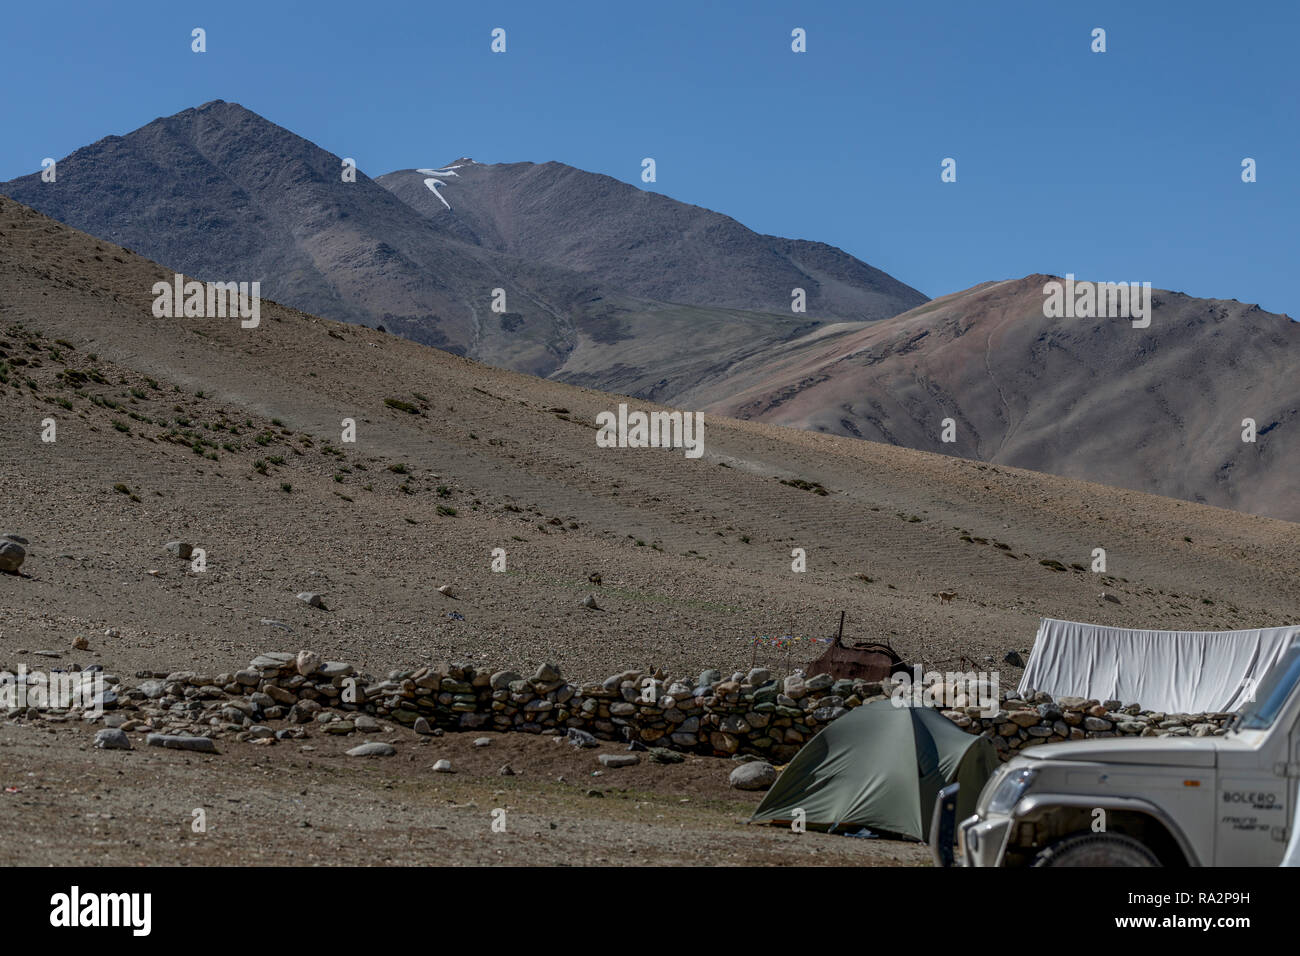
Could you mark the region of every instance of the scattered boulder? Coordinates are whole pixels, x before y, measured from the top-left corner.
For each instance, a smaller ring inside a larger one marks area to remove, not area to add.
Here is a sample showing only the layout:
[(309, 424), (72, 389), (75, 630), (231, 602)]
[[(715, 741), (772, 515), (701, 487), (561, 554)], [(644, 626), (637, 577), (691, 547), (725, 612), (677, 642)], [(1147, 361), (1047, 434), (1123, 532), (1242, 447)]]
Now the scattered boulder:
[(347, 755), (351, 757), (384, 757), (396, 755), (396, 748), (389, 744), (378, 740), (361, 744), (346, 751)]
[(582, 601), (582, 606), (588, 609), (595, 610), (601, 610), (597, 603), (595, 596), (592, 594), (587, 594)]
[(84, 651), (89, 649), (89, 640), (84, 636), (76, 636), (72, 642), (72, 647), (76, 650), (80, 650)]
[(132, 746), (126, 733), (119, 728), (107, 728), (97, 732), (94, 739), (94, 748), (101, 749), (131, 750)]
[(193, 546), (189, 543), (177, 540), (169, 542), (165, 545), (165, 550), (174, 556), (183, 560), (187, 560), (191, 558), (193, 553)]
[(444, 758), (435, 762), (432, 768), (433, 771), (439, 773), (456, 773), (450, 760)]
[(315, 608), (325, 610), (326, 608), (323, 598), (319, 593), (311, 592), (301, 592), (296, 595), (298, 600)]
[(648, 757), (651, 762), (663, 764), (672, 764), (684, 762), (686, 758), (684, 754), (664, 747), (653, 747), (648, 749)]
[(20, 544), (10, 539), (0, 540), (0, 571), (17, 575), (21, 566), (26, 557), (26, 549)]
[(732, 771), (729, 778), (730, 786), (737, 789), (749, 791), (768, 790), (776, 780), (778, 775), (775, 769), (771, 764), (761, 760), (756, 760), (741, 764)]
[(1004, 656), (1003, 661), (1008, 664), (1015, 667), (1022, 668), (1025, 666), (1021, 655), (1017, 652), (1013, 650), (1008, 652)]
[(181, 750), (205, 753), (217, 753), (214, 741), (210, 738), (199, 736), (175, 735), (151, 733), (146, 736), (146, 745)]
[(640, 762), (640, 758), (639, 754), (632, 753), (630, 754), (602, 754), (598, 756), (598, 760), (604, 767), (612, 769), (621, 768), (635, 765)]
[(438, 593), (450, 598), (457, 598), (458, 596), (452, 585), (448, 584), (438, 587)]

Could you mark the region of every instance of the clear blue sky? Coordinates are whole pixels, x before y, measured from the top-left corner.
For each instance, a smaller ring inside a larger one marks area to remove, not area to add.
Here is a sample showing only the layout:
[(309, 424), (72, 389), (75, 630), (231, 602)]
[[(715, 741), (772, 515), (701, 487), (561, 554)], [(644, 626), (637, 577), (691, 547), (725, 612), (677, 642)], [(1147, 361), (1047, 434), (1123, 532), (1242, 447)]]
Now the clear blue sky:
[[(36, 170), (41, 160), (213, 99), (236, 101), (336, 153), (355, 157), (369, 175), (470, 156), (482, 162), (557, 160), (638, 184), (642, 157), (658, 161), (657, 191), (726, 213), (757, 231), (830, 242), (935, 297), (983, 281), (1043, 272), (1114, 281), (1142, 281), (1199, 296), (1235, 298), (1299, 317), (1300, 110), (1295, 73), (1300, 4), (1205, 2), (835, 2), (465, 3), (237, 2), (11, 4), (5, 10), (7, 93), (0, 101), (0, 181)], [(209, 52), (190, 52), (190, 30), (205, 27)], [(792, 28), (807, 29), (808, 53), (790, 52)], [(1257, 159), (1258, 183), (1241, 183), (1241, 159)], [(492, 28), (507, 30), (507, 53), (489, 52)], [(1108, 52), (1090, 52), (1092, 28), (1106, 28)], [(957, 159), (957, 183), (940, 182), (940, 162)]]

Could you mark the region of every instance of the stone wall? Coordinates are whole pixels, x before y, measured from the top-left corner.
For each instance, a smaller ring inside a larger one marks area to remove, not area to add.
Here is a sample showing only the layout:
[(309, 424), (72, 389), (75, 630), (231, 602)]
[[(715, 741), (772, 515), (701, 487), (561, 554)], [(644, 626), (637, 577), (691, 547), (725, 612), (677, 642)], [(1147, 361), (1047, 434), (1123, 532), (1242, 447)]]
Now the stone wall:
[[(637, 740), (647, 746), (721, 756), (751, 754), (782, 765), (824, 726), (864, 702), (887, 699), (888, 684), (796, 675), (779, 680), (761, 667), (725, 680), (717, 670), (677, 681), (631, 669), (598, 683), (578, 686), (565, 680), (556, 665), (542, 665), (530, 676), (449, 663), (393, 672), (381, 679), (357, 673), (347, 663), (322, 661), (317, 654), (264, 653), (239, 672), (209, 676), (195, 673), (139, 674), (136, 686), (116, 688), (114, 724), (124, 729), (213, 736), (265, 742), (304, 736), (308, 732), (359, 734), (381, 730), (380, 720), (392, 721), (428, 735), (454, 730), (565, 734), (571, 729), (605, 740)], [(1169, 715), (1142, 710), (1138, 705), (1034, 695), (1029, 700), (1002, 694), (999, 712), (986, 718), (977, 706), (942, 711), (965, 731), (990, 737), (1004, 759), (1022, 749), (1045, 742), (1122, 736), (1205, 735), (1222, 733), (1228, 715)], [(266, 724), (286, 721), (278, 731)]]

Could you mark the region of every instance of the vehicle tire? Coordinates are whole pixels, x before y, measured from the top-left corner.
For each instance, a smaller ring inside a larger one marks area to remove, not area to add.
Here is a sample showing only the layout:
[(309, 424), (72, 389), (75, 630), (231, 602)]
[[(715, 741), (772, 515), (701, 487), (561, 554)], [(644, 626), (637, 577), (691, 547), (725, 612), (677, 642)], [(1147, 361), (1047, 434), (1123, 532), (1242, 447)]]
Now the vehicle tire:
[(1082, 833), (1067, 837), (1041, 851), (1033, 860), (1032, 867), (1161, 867), (1159, 859), (1142, 843), (1125, 835), (1105, 833)]

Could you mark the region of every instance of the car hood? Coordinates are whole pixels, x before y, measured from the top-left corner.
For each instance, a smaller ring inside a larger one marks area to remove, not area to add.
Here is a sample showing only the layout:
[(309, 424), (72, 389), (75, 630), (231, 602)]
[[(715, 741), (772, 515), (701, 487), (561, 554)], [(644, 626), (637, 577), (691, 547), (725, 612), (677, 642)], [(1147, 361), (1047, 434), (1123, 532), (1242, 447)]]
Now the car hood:
[(1148, 764), (1196, 767), (1212, 767), (1216, 765), (1218, 752), (1228, 746), (1238, 750), (1240, 745), (1228, 738), (1218, 737), (1191, 738), (1183, 737), (1141, 737), (1137, 738), (1110, 738), (1035, 746), (1018, 754), (1029, 762), (1052, 760), (1101, 763)]

